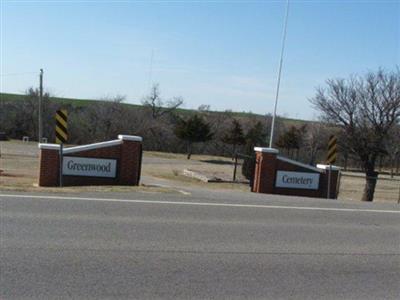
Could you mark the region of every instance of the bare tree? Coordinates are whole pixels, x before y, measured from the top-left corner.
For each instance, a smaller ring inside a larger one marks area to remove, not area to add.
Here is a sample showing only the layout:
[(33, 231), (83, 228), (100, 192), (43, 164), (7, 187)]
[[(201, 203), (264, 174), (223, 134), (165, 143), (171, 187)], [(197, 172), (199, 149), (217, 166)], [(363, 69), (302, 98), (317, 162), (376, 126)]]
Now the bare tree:
[(311, 165), (315, 164), (317, 158), (319, 153), (320, 152), (327, 148), (327, 142), (329, 133), (327, 126), (323, 123), (312, 123), (307, 125), (307, 130), (303, 139), (304, 147), (307, 153), (308, 159), (308, 163)]
[[(39, 89), (35, 89), (31, 87), (25, 91), (24, 101), (18, 101), (12, 104), (15, 112), (16, 118), (15, 131), (17, 132), (17, 136), (20, 135), (27, 135), (33, 138), (38, 136), (37, 132), (38, 128), (38, 113), (39, 93)], [(47, 134), (48, 119), (47, 115), (49, 109), (50, 95), (47, 91), (43, 96), (42, 105), (42, 111), (43, 121), (45, 132), (44, 131), (45, 136), (49, 136)]]
[(150, 109), (153, 119), (157, 119), (166, 114), (173, 112), (183, 104), (183, 100), (182, 97), (175, 97), (170, 100), (165, 101), (160, 97), (160, 93), (159, 84), (154, 84), (151, 89), (150, 93), (142, 101), (142, 105)]
[(199, 106), (197, 110), (200, 112), (209, 112), (211, 108), (211, 106), (207, 104), (203, 104), (199, 105)]
[(375, 170), (377, 159), (381, 154), (385, 152), (385, 142), (388, 138), (390, 130), (399, 122), (400, 114), (400, 71), (387, 72), (379, 69), (377, 72), (370, 72), (363, 76), (354, 76), (349, 79), (332, 79), (327, 81), (327, 87), (317, 89), (316, 96), (310, 100), (327, 120), (340, 127), (343, 132), (344, 141), (344, 145), (350, 153), (357, 155), (361, 162), (366, 175), (366, 183), (362, 199), (364, 201), (373, 201), (373, 198), (378, 174)]
[(398, 171), (398, 166), (400, 158), (400, 126), (394, 126), (391, 130), (388, 138), (385, 143), (386, 151), (389, 161), (391, 173), (391, 176), (393, 179), (394, 175), (394, 171), (396, 168), (396, 174)]
[(100, 141), (114, 138), (117, 134), (122, 132), (123, 130), (122, 126), (127, 119), (126, 116), (126, 109), (124, 109), (123, 102), (125, 100), (125, 96), (118, 96), (120, 95), (110, 98), (104, 98), (89, 105), (85, 108), (82, 114), (75, 114), (75, 116), (71, 116), (71, 137), (80, 143), (84, 142), (88, 142)]

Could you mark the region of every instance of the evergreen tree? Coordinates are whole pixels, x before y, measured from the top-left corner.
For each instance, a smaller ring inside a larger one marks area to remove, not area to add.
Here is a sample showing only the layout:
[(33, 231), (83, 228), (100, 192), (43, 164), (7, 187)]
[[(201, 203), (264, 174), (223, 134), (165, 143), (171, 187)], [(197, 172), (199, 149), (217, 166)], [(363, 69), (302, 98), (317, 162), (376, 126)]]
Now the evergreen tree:
[(264, 143), (266, 139), (266, 135), (263, 126), (261, 122), (257, 122), (252, 128), (250, 128), (246, 135), (245, 154), (246, 156), (243, 162), (242, 169), (242, 174), (250, 181), (250, 185), (252, 188), (254, 178), (255, 166), (255, 156), (254, 147), (259, 146)]
[(235, 119), (232, 121), (232, 125), (228, 132), (222, 139), (223, 142), (232, 145), (232, 155), (235, 155), (237, 146), (245, 144), (246, 140), (244, 134), (243, 135), (243, 130), (240, 123)]
[(296, 128), (295, 126), (291, 126), (288, 131), (285, 132), (280, 135), (276, 143), (277, 148), (278, 147), (286, 150), (289, 157), (293, 157), (293, 151), (296, 150), (298, 154), (302, 141), (302, 139), (306, 129), (304, 125), (300, 128)]
[(184, 140), (187, 144), (187, 159), (191, 158), (192, 151), (192, 147), (193, 143), (204, 142), (211, 140), (213, 135), (210, 129), (210, 125), (204, 121), (201, 117), (197, 115), (193, 115), (193, 116), (186, 120), (182, 119), (178, 119), (177, 123), (175, 127), (175, 135), (180, 139)]

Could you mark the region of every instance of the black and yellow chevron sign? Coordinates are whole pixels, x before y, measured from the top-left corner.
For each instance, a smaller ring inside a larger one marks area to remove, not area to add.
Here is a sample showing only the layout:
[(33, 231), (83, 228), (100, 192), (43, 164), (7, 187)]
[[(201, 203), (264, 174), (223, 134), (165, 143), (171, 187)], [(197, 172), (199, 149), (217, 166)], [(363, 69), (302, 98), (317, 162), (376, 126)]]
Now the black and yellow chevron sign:
[(331, 135), (329, 139), (328, 146), (328, 152), (326, 164), (333, 164), (336, 162), (337, 154), (337, 138), (333, 135)]
[(63, 109), (61, 110), (57, 110), (55, 118), (56, 120), (55, 137), (55, 141), (57, 144), (66, 143), (68, 139), (68, 135), (67, 116), (67, 110)]

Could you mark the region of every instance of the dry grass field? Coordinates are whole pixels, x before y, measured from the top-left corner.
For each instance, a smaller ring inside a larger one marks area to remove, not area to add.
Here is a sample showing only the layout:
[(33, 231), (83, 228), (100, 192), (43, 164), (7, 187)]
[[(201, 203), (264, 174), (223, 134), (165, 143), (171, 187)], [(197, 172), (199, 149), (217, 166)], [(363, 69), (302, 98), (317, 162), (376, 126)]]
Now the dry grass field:
[[(248, 186), (244, 184), (222, 183), (205, 183), (182, 175), (184, 168), (212, 177), (217, 177), (226, 181), (232, 180), (233, 164), (231, 158), (198, 155), (194, 155), (191, 160), (187, 160), (185, 155), (180, 154), (153, 152), (144, 152), (142, 175), (144, 184), (138, 187), (107, 186), (103, 187), (71, 187), (63, 188), (63, 192), (102, 191), (127, 191), (138, 190), (150, 192), (176, 192), (177, 189), (145, 183), (151, 179), (151, 183), (159, 179), (175, 182), (177, 186), (196, 186), (214, 189), (236, 189), (248, 192)], [(38, 165), (38, 144), (33, 142), (25, 143), (18, 141), (8, 141), (0, 143), (0, 170), (2, 170), (0, 177), (0, 190), (29, 191), (59, 191), (59, 188), (41, 188), (37, 186)], [(361, 173), (352, 173), (344, 172), (341, 181), (339, 199), (359, 201), (363, 190), (365, 180)], [(394, 202), (399, 201), (400, 185), (400, 179), (398, 175), (393, 181), (387, 176), (381, 176), (377, 184), (375, 196), (375, 201)], [(238, 167), (238, 180), (244, 180), (240, 173), (240, 167)]]
[[(339, 196), (339, 198), (347, 200), (359, 200), (361, 197), (363, 189), (364, 189), (365, 181), (363, 174), (346, 172), (343, 172), (342, 175)], [(377, 183), (375, 192), (374, 201), (380, 201), (399, 202), (400, 198), (400, 177), (396, 175), (394, 179), (392, 179), (388, 176), (380, 176)]]

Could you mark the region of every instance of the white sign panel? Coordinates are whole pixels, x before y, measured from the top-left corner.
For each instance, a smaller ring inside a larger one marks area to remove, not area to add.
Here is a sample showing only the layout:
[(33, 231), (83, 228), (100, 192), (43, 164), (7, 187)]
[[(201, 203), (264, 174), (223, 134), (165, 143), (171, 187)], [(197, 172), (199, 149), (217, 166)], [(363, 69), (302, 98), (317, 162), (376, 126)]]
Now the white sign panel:
[(319, 182), (320, 174), (316, 173), (295, 172), (287, 171), (277, 171), (276, 181), (275, 186), (281, 188), (304, 189), (308, 189), (317, 190), (319, 186)]
[(96, 177), (101, 177), (116, 178), (116, 169), (117, 161), (113, 159), (101, 159), (93, 158), (77, 157), (73, 157), (63, 156), (63, 175), (81, 176)]

